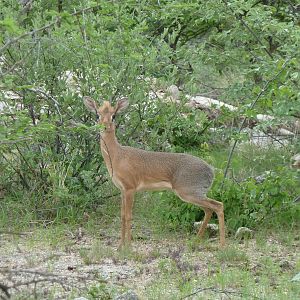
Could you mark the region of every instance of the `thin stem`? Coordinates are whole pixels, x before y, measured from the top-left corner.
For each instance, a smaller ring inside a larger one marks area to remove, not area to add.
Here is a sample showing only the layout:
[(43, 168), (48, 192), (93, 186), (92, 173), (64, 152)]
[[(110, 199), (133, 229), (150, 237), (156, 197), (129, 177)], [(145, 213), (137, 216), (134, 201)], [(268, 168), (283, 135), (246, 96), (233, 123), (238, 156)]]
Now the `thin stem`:
[[(252, 103), (249, 108), (250, 110), (253, 109), (256, 104), (261, 97), (266, 91), (270, 84), (272, 82), (277, 79), (277, 78), (283, 71), (287, 65), (287, 64), (291, 59), (292, 58), (288, 58), (285, 62), (282, 67), (274, 77), (267, 81), (260, 92)], [(221, 186), (221, 192), (223, 191), (224, 183), (227, 176), (228, 172), (230, 166), (234, 151), (236, 147), (238, 140), (236, 139), (229, 153), (226, 168), (225, 166), (224, 177)], [(240, 134), (248, 118), (246, 115), (243, 119), (238, 131), (238, 134)]]

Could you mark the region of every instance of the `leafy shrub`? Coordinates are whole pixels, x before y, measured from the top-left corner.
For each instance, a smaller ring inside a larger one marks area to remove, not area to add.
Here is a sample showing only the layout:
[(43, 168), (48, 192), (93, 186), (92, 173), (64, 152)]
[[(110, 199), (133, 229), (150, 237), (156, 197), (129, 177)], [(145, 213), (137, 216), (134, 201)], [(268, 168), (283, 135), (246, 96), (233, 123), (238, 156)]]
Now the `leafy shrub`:
[(191, 231), (193, 228), (193, 222), (196, 220), (200, 220), (203, 215), (203, 213), (200, 208), (192, 204), (184, 202), (176, 195), (172, 192), (163, 192), (161, 193), (156, 193), (152, 196), (159, 199), (159, 206), (157, 206), (153, 214), (160, 219), (160, 223), (163, 224), (164, 228), (171, 230), (183, 229)]
[(298, 182), (299, 182), (296, 172), (292, 171), (287, 167), (280, 166), (271, 171), (265, 172), (264, 176), (264, 180), (260, 183), (253, 178), (248, 178), (241, 182), (237, 182), (230, 179), (226, 179), (222, 191), (220, 187), (222, 179), (222, 174), (217, 176), (213, 191), (214, 198), (221, 200), (224, 203), (227, 226), (229, 229), (234, 230), (241, 226), (247, 226), (253, 228), (257, 227), (263, 224), (271, 224), (281, 223), (292, 226), (299, 221), (299, 208), (293, 202), (296, 195), (300, 193)]
[[(92, 208), (96, 202), (112, 186), (106, 186), (106, 171), (101, 156), (95, 127), (89, 128), (94, 122), (94, 118), (83, 107), (81, 95), (89, 95), (114, 102), (117, 96), (128, 95), (133, 107), (123, 119), (124, 128), (120, 141), (124, 144), (158, 150), (182, 152), (201, 147), (207, 139), (207, 117), (198, 111), (190, 112), (186, 108), (149, 99), (149, 91), (155, 92), (158, 87), (146, 82), (146, 78), (180, 86), (186, 94), (201, 94), (228, 100), (240, 109), (234, 113), (239, 121), (240, 112), (246, 112), (249, 116), (260, 113), (289, 117), (299, 115), (299, 53), (298, 49), (299, 33), (298, 19), (288, 1), (282, 1), (279, 6), (273, 1), (262, 5), (258, 2), (244, 17), (245, 23), (240, 21), (240, 11), (249, 11), (249, 2), (233, 1), (231, 5), (216, 1), (160, 1), (137, 2), (104, 1), (64, 1), (37, 1), (25, 8), (19, 0), (0, 1), (0, 11), (4, 17), (0, 21), (0, 74), (1, 79), (0, 96), (1, 113), (0, 128), (0, 195), (4, 194), (6, 201), (0, 201), (2, 216), (12, 216), (13, 212), (22, 213), (22, 207), (36, 218), (69, 218), (68, 214), (79, 212), (86, 208)], [(223, 192), (214, 188), (213, 195), (225, 201), (228, 219), (240, 208), (241, 213), (235, 226), (248, 223), (250, 217), (257, 221), (271, 210), (266, 199), (270, 197), (280, 209), (280, 197), (287, 199), (288, 195), (283, 191), (272, 190), (278, 183), (284, 191), (285, 177), (269, 178), (270, 186), (263, 182), (264, 191), (250, 180), (238, 184), (230, 180), (226, 180)], [(174, 223), (188, 223), (190, 219), (198, 218), (198, 209), (178, 201), (167, 217)], [(232, 113), (224, 113), (216, 122), (227, 124), (232, 118)], [(256, 97), (257, 107), (249, 111), (249, 105)], [(172, 202), (173, 196), (167, 196), (165, 202)], [(227, 132), (222, 127), (220, 136)], [(267, 207), (265, 214), (260, 206)], [(215, 133), (215, 141), (220, 137)], [(231, 127), (228, 135), (232, 135)]]
[[(208, 121), (206, 116), (203, 112), (189, 109), (183, 105), (179, 104), (167, 103), (163, 101), (159, 100), (148, 104), (147, 111), (143, 116), (143, 120), (138, 126), (139, 138), (143, 146), (152, 150), (184, 152), (193, 148), (197, 148), (208, 139), (207, 125)], [(136, 122), (136, 120), (132, 114), (133, 120), (131, 121)]]
[[(265, 173), (264, 181), (259, 183), (253, 178), (248, 178), (241, 182), (237, 182), (231, 179), (226, 179), (222, 190), (221, 185), (223, 178), (223, 174), (217, 174), (213, 188), (210, 193), (211, 197), (224, 203), (226, 227), (230, 231), (235, 231), (238, 227), (245, 226), (252, 228), (256, 228), (263, 224), (266, 225), (274, 225), (279, 224), (291, 226), (297, 226), (300, 220), (299, 215), (300, 207), (293, 203), (294, 198), (300, 194), (299, 179), (297, 174), (286, 167), (278, 167), (276, 170)], [(186, 203), (178, 199), (176, 195), (169, 193), (165, 195), (160, 195), (164, 208), (158, 212), (166, 224), (170, 224), (169, 228), (187, 228), (191, 229), (194, 222), (201, 220), (204, 214), (201, 212), (200, 208), (194, 205)]]

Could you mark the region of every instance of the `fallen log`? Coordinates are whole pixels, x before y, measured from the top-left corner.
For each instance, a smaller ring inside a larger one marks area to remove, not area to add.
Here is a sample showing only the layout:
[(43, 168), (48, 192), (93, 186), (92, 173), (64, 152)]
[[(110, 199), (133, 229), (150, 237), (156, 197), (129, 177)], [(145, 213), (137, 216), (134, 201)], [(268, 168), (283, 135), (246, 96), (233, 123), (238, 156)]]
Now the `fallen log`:
[[(238, 112), (239, 108), (235, 106), (216, 99), (211, 98), (198, 95), (194, 96), (186, 95), (185, 97), (187, 100), (186, 105), (193, 109), (199, 109), (203, 111), (207, 114), (208, 119), (213, 120), (217, 120), (222, 113), (225, 109), (231, 112)], [(292, 123), (286, 124), (282, 122), (282, 124), (269, 126), (268, 125), (267, 132), (275, 135), (291, 137), (297, 135), (300, 131), (300, 120), (294, 120)], [(166, 101), (177, 103), (179, 102), (180, 94), (179, 88), (175, 85), (172, 85), (165, 90), (158, 90), (156, 94), (158, 99), (162, 99)], [(256, 126), (261, 122), (276, 121), (275, 116), (264, 114), (256, 114), (255, 117), (249, 117), (246, 123), (245, 122), (245, 127), (248, 127), (252, 129)], [(240, 115), (233, 121), (238, 122), (244, 115)], [(234, 123), (230, 123), (230, 126), (234, 125)]]

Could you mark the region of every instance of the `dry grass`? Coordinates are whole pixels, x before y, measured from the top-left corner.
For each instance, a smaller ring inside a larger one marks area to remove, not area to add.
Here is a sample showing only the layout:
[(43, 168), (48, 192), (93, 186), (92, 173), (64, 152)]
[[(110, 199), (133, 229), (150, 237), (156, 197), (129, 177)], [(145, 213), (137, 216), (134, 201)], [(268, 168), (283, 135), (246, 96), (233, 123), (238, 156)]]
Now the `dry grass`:
[[(57, 299), (61, 297), (69, 300), (76, 295), (85, 296), (91, 299), (110, 299), (128, 289), (132, 289), (143, 299), (221, 299), (227, 296), (231, 299), (296, 299), (300, 294), (299, 283), (289, 281), (299, 270), (300, 263), (299, 250), (300, 242), (291, 233), (288, 242), (282, 239), (282, 234), (275, 236), (265, 233), (249, 241), (240, 243), (234, 240), (228, 240), (228, 246), (222, 250), (218, 249), (217, 242), (207, 240), (203, 242), (199, 241), (193, 236), (174, 234), (161, 238), (157, 233), (145, 240), (136, 239), (132, 247), (117, 253), (118, 234), (107, 236), (102, 232), (101, 237), (96, 237), (83, 229), (73, 232), (42, 229), (20, 237), (3, 234), (0, 249), (0, 282), (7, 286), (32, 280), (33, 276), (29, 275), (24, 271), (31, 272), (38, 271), (45, 275), (49, 274), (56, 275), (61, 282), (40, 282), (36, 284), (25, 285), (18, 291), (12, 288), (8, 291), (13, 294), (16, 299), (36, 293), (37, 299)], [(2, 272), (5, 270), (15, 270), (14, 274)], [(44, 278), (40, 274), (38, 278)]]

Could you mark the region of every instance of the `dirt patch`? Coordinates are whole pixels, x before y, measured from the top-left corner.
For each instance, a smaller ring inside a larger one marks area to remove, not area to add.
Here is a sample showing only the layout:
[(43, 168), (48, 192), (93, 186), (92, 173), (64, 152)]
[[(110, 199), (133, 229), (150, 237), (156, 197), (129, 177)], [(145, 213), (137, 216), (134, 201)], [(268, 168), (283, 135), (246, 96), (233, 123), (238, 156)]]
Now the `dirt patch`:
[(229, 250), (219, 251), (216, 240), (202, 244), (187, 237), (174, 237), (169, 239), (155, 240), (135, 240), (132, 249), (121, 252), (117, 252), (118, 237), (103, 237), (96, 239), (84, 234), (70, 238), (66, 238), (64, 245), (56, 245), (55, 247), (48, 243), (36, 241), (32, 242), (33, 233), (24, 236), (16, 238), (12, 235), (1, 235), (0, 254), (0, 283), (5, 287), (12, 298), (21, 299), (26, 295), (34, 295), (38, 299), (52, 298), (56, 300), (89, 295), (91, 287), (96, 287), (102, 284), (110, 287), (109, 295), (118, 295), (128, 289), (132, 289), (143, 299), (147, 299), (147, 286), (158, 280), (163, 273), (171, 276), (174, 270), (180, 274), (182, 281), (188, 281), (192, 278), (206, 279), (219, 272), (220, 268), (245, 268), (255, 276), (259, 278), (264, 269), (264, 263), (274, 263), (283, 273), (293, 269), (299, 260), (297, 249), (299, 249), (299, 241), (294, 242), (287, 247), (274, 238), (258, 243), (255, 239), (241, 243), (229, 241)]

